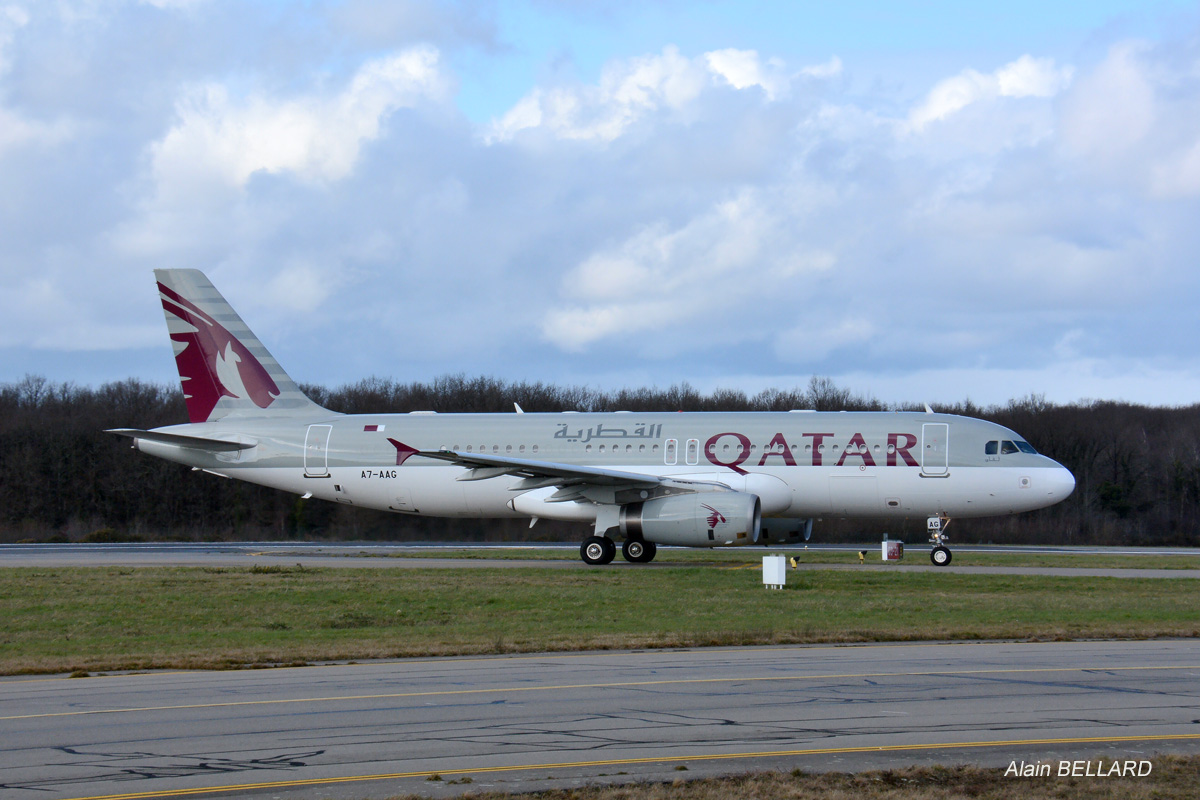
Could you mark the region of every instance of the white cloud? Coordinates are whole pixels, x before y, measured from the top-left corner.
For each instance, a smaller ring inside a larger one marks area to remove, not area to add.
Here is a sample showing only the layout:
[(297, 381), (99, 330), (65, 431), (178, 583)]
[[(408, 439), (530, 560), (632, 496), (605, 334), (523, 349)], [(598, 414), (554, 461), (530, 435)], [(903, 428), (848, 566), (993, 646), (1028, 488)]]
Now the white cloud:
[(277, 304), (290, 311), (306, 313), (315, 311), (329, 296), (333, 281), (313, 264), (297, 263), (288, 266), (278, 272), (267, 285), (267, 296)]
[[(642, 229), (615, 247), (590, 255), (563, 279), (560, 302), (548, 310), (542, 321), (543, 338), (570, 352), (582, 351), (603, 340), (627, 341), (631, 334), (654, 331), (658, 347), (677, 347), (680, 339), (690, 341), (690, 348), (719, 338), (737, 338), (729, 332), (756, 315), (750, 311), (758, 304), (769, 305), (794, 291), (794, 281), (831, 269), (836, 258), (829, 252), (808, 249), (791, 238), (776, 204), (782, 200), (777, 194), (746, 189), (733, 198), (720, 201), (682, 226), (672, 228), (660, 223)], [(761, 326), (755, 322), (747, 327), (757, 333)]]
[(1141, 43), (1124, 43), (1114, 47), (1098, 67), (1080, 80), (1064, 100), (1061, 129), (1062, 143), (1075, 155), (1108, 163), (1137, 147), (1152, 131), (1156, 121), (1155, 90), (1145, 67), (1138, 56), (1146, 47)]
[[(620, 136), (636, 121), (659, 111), (679, 113), (687, 110), (709, 87), (727, 85), (739, 90), (761, 89), (767, 102), (777, 101), (787, 90), (791, 79), (783, 72), (783, 62), (777, 59), (761, 60), (755, 51), (728, 49), (712, 51), (693, 59), (682, 56), (677, 47), (667, 46), (661, 54), (614, 61), (604, 67), (598, 85), (581, 85), (534, 89), (491, 125), (485, 135), (485, 141), (490, 144), (510, 140), (523, 130), (544, 129), (557, 138), (609, 142)], [(832, 64), (816, 68), (822, 75)]]
[(725, 49), (705, 53), (704, 58), (710, 71), (736, 89), (740, 90), (756, 86), (762, 89), (768, 102), (775, 100), (788, 88), (789, 79), (782, 71), (784, 65), (780, 59), (771, 59), (764, 63), (760, 60), (757, 52), (752, 50)]
[[(37, 120), (10, 108), (0, 105), (0, 155), (4, 155), (21, 146), (32, 145), (51, 147), (71, 137), (75, 132), (75, 126), (65, 119), (48, 122)], [(7, 5), (0, 8), (0, 80), (9, 73), (13, 66), (10, 52), (19, 32), (29, 25), (31, 18), (28, 12), (19, 6)]]
[(219, 84), (207, 84), (188, 93), (177, 105), (178, 123), (151, 150), (157, 182), (168, 194), (173, 183), (186, 187), (218, 177), (230, 186), (242, 186), (256, 172), (278, 173), (289, 172), (306, 181), (334, 181), (344, 178), (352, 172), (364, 144), (377, 138), (386, 116), (400, 107), (411, 107), (424, 99), (444, 99), (448, 84), (439, 67), (439, 55), (435, 47), (421, 46), (365, 63), (341, 92), (333, 96), (309, 95), (285, 100), (259, 95), (240, 100), (231, 97), (228, 88)]
[(922, 103), (910, 111), (908, 122), (911, 129), (919, 132), (931, 123), (944, 119), (975, 103), (996, 98), (1053, 97), (1069, 85), (1073, 74), (1072, 67), (1058, 68), (1052, 59), (1024, 55), (988, 75), (969, 68), (958, 75), (944, 80), (935, 85)]
[(818, 79), (826, 79), (835, 77), (841, 74), (843, 70), (843, 64), (840, 58), (836, 56), (832, 56), (829, 61), (821, 64), (806, 66), (799, 71), (802, 76)]
[(161, 9), (185, 9), (197, 6), (209, 1), (207, 0), (139, 0), (141, 3)]
[(1174, 54), (1162, 51), (1143, 41), (1115, 44), (1101, 63), (1063, 97), (1060, 146), (1083, 176), (1106, 185), (1130, 189), (1155, 199), (1166, 200), (1200, 196), (1200, 69), (1195, 58), (1177, 64)]
[(1195, 143), (1169, 155), (1152, 168), (1150, 177), (1152, 193), (1156, 196), (1166, 198), (1174, 198), (1200, 195), (1200, 138)]
[[(508, 378), (619, 385), (633, 381), (760, 387), (828, 373), (882, 397), (999, 400), (1049, 387), (1116, 387), (1121, 368), (1147, 382), (1144, 397), (1170, 380), (1193, 387), (1199, 322), (1180, 309), (1200, 292), (1193, 256), (1200, 243), (1200, 43), (1181, 35), (1166, 42), (1119, 43), (1093, 57), (1089, 46), (1030, 53), (1020, 42), (994, 64), (921, 76), (931, 61), (894, 53), (790, 67), (752, 35), (693, 52), (670, 49), (609, 60), (594, 81), (513, 85), (510, 55), (488, 48), (491, 7), (473, 6), (467, 20), (453, 7), (420, 0), (377, 18), (375, 1), (300, 5), (281, 16), (273, 5), (200, 3), (180, 14), (91, 2), (92, 14), (69, 19), (29, 3), (27, 25), (0, 10), (0, 187), (0, 292), (8, 369), (46, 363), (47, 349), (8, 358), (25, 343), (58, 350), (65, 365), (81, 347), (161, 346), (161, 310), (155, 307), (148, 269), (163, 265), (204, 267), (298, 378), (333, 383), (379, 372), (403, 380), (460, 371)], [(473, 125), (450, 97), (457, 77), (519, 100), (491, 125)], [(62, 377), (103, 381), (100, 349)], [(51, 142), (45, 124), (73, 120), (70, 133)], [(921, 377), (937, 390), (907, 391)], [(1091, 360), (1096, 374), (1066, 369)], [(444, 46), (400, 49), (418, 40)]]
[(676, 47), (666, 47), (661, 55), (640, 57), (612, 63), (604, 67), (599, 85), (535, 89), (492, 125), (485, 139), (490, 143), (511, 139), (519, 131), (531, 128), (546, 128), (556, 136), (565, 139), (611, 141), (620, 135), (628, 125), (643, 115), (661, 108), (679, 109), (701, 93), (706, 79), (705, 71), (696, 62), (681, 56)]

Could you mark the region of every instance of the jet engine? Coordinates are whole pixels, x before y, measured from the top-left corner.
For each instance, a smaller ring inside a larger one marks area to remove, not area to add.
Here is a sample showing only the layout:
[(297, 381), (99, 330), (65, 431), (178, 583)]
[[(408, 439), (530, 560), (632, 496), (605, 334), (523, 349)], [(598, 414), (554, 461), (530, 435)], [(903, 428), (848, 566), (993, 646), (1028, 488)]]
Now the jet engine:
[(757, 495), (739, 492), (702, 492), (665, 497), (626, 505), (621, 508), (619, 522), (621, 533), (626, 537), (659, 544), (708, 547), (721, 546), (735, 546), (756, 543), (759, 538), (761, 515), (760, 499)]

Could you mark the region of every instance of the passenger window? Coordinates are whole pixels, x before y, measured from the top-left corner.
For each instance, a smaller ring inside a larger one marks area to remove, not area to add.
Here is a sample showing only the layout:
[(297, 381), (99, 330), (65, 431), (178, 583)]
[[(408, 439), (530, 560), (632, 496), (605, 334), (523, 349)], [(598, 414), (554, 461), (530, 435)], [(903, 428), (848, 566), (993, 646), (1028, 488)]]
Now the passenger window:
[(1001, 454), (1014, 454), (1019, 452), (1019, 451), (1015, 444), (1011, 441), (1006, 440), (1002, 442), (1001, 449)]
[(985, 455), (994, 455), (998, 453), (999, 441), (988, 441), (985, 446)]
[(536, 445), (532, 445), (532, 452), (537, 453), (539, 448), (538, 445), (534, 444)]

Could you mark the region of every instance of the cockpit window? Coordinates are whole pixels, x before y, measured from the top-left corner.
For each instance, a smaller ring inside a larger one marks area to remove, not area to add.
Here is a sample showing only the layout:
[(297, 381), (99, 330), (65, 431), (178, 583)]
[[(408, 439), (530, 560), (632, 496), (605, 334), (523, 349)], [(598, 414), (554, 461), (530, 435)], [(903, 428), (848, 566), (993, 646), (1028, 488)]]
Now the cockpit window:
[(1004, 441), (990, 441), (985, 444), (985, 454), (987, 455), (1024, 453), (1037, 455), (1037, 451), (1027, 442), (1020, 440), (1011, 441), (1006, 440)]

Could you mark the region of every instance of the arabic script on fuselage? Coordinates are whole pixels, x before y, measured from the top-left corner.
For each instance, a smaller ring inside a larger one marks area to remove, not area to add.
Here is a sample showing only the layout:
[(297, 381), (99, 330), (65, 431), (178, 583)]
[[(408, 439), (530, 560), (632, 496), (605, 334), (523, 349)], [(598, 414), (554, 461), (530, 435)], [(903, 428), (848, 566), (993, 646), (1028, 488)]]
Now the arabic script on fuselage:
[(554, 439), (564, 439), (569, 442), (589, 442), (593, 440), (610, 439), (655, 440), (661, 436), (662, 424), (648, 425), (640, 423), (635, 424), (629, 428), (620, 428), (613, 426), (607, 426), (602, 423), (585, 429), (581, 428), (571, 432), (569, 424), (562, 423), (554, 435)]

